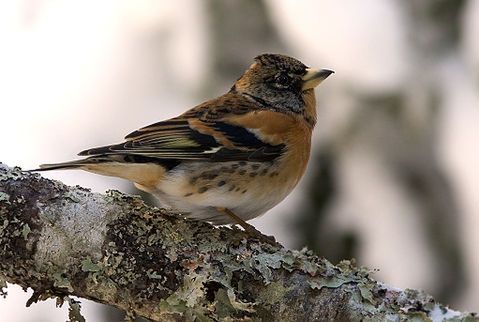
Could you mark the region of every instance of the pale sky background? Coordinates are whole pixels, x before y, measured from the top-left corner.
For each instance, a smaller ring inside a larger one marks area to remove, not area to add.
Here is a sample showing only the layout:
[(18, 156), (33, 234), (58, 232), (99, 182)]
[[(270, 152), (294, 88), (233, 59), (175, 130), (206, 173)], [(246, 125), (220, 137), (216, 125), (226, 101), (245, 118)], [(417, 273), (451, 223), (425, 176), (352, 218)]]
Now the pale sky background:
[[(171, 2), (142, 0), (120, 1), (108, 0), (96, 1), (12, 0), (0, 2), (0, 102), (2, 147), (0, 161), (27, 169), (46, 163), (74, 159), (77, 152), (89, 147), (121, 141), (124, 135), (137, 128), (176, 115), (208, 98), (198, 93), (209, 69), (209, 37), (204, 5), (200, 1), (184, 0)], [(268, 0), (267, 6), (281, 37), (294, 56), (311, 66), (334, 69), (337, 73), (325, 82), (317, 92), (319, 107), (319, 127), (315, 132), (313, 149), (317, 150), (324, 138), (332, 137), (351, 116), (353, 104), (343, 91), (351, 88), (370, 93), (387, 92), (407, 85), (412, 72), (421, 68), (414, 65), (408, 37), (407, 19), (398, 0), (336, 0), (308, 1)], [(440, 107), (437, 149), (442, 163), (451, 179), (458, 198), (461, 213), (459, 219), (470, 286), (454, 304), (457, 309), (479, 310), (479, 234), (475, 231), (479, 225), (479, 72), (479, 1), (471, 0), (463, 15), (464, 32), (460, 45), (460, 52), (452, 52), (435, 71), (442, 88), (443, 102)], [(334, 206), (337, 215), (331, 224), (344, 227), (354, 225), (364, 232), (361, 262), (372, 268), (380, 268), (377, 279), (396, 287), (430, 289), (434, 279), (431, 269), (433, 263), (418, 228), (415, 212), (401, 193), (388, 183), (392, 179), (379, 159), (371, 159), (369, 150), (353, 148), (348, 158), (341, 161), (345, 201)], [(24, 308), (29, 295), (10, 285), (8, 298), (0, 300), (0, 313), (4, 321), (63, 321), (67, 319), (66, 306), (57, 310), (53, 299)], [(287, 246), (294, 244), (295, 236), (289, 233), (288, 218), (302, 200), (304, 188), (308, 183), (309, 171), (300, 186), (282, 203), (264, 216), (250, 222), (265, 233), (274, 235)], [(122, 180), (74, 171), (56, 171), (42, 174), (71, 185), (80, 185), (101, 192), (110, 189), (129, 190), (130, 184)], [(89, 321), (98, 321), (95, 304), (82, 299), (83, 313)], [(150, 38), (159, 34), (165, 38), (160, 45), (151, 43)], [(369, 190), (364, 195), (365, 181)], [(374, 229), (373, 220), (380, 229)]]

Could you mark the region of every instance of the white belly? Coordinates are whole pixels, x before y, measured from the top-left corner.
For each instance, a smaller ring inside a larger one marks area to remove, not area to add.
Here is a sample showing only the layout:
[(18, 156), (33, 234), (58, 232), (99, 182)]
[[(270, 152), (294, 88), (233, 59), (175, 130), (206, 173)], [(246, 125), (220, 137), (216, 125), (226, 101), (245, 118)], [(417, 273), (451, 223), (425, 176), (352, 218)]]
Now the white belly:
[(278, 172), (278, 163), (244, 163), (240, 165), (236, 162), (211, 163), (205, 167), (205, 162), (199, 163), (194, 162), (181, 164), (171, 172), (167, 173), (164, 179), (153, 193), (162, 204), (180, 212), (185, 216), (211, 222), (215, 224), (223, 224), (234, 223), (229, 217), (220, 212), (215, 208), (228, 208), (245, 221), (260, 216), (283, 200), (289, 194), (296, 184), (298, 180), (291, 180), (291, 175)]

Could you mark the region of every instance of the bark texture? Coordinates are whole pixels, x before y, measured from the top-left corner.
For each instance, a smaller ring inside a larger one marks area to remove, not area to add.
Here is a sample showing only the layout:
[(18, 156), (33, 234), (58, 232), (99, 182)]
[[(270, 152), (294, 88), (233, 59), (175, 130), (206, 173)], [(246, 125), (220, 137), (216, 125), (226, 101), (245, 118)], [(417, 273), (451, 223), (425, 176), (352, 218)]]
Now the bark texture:
[(297, 251), (258, 242), (249, 238), (237, 228), (215, 227), (208, 224), (184, 219), (163, 209), (147, 207), (139, 198), (114, 191), (98, 194), (77, 186), (73, 187), (0, 164), (0, 283), (9, 282), (34, 289), (34, 294), (27, 304), (51, 297), (69, 300), (73, 320), (79, 304), (67, 297), (71, 295), (115, 306), (128, 312), (130, 317), (139, 316), (156, 321), (352, 321), (407, 320), (428, 321), (459, 320), (476, 321), (476, 315), (454, 311), (438, 303), (431, 297), (418, 291), (394, 289), (371, 279), (369, 270), (355, 267), (347, 260), (336, 266), (306, 250)]

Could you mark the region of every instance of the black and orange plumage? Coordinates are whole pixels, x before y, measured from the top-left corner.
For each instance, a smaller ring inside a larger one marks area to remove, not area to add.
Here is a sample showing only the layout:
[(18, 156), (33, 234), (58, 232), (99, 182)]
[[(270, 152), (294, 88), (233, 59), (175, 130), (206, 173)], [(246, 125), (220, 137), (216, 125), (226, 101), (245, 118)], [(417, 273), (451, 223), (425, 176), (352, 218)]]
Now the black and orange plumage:
[(147, 126), (127, 135), (123, 143), (89, 149), (80, 153), (85, 159), (63, 163), (42, 165), (41, 170), (76, 168), (104, 175), (120, 177), (134, 182), (137, 187), (154, 195), (164, 204), (187, 216), (219, 224), (240, 223), (247, 228), (245, 221), (257, 217), (273, 207), (286, 197), (298, 183), (304, 172), (309, 159), (312, 131), (316, 122), (316, 104), (314, 88), (333, 72), (329, 70), (312, 70), (296, 59), (282, 55), (264, 54), (255, 58), (255, 62), (236, 82), (228, 93), (199, 105), (176, 117)]

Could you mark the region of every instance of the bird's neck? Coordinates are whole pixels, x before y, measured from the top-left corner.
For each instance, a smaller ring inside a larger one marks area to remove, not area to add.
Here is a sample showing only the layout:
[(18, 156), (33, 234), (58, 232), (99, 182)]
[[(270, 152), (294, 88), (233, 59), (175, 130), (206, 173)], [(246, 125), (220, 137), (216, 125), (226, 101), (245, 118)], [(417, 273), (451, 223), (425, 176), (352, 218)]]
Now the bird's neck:
[[(305, 105), (301, 112), (290, 112), (302, 116), (311, 128), (314, 128), (317, 120), (316, 105), (316, 101), (314, 89), (309, 89), (302, 92), (302, 98)], [(242, 95), (248, 99), (251, 100), (265, 108), (275, 111), (285, 112), (285, 110), (281, 108), (277, 108), (264, 100), (263, 99), (251, 94), (244, 91), (238, 91), (238, 87), (234, 86), (230, 89), (229, 93), (233, 93), (237, 94)]]

